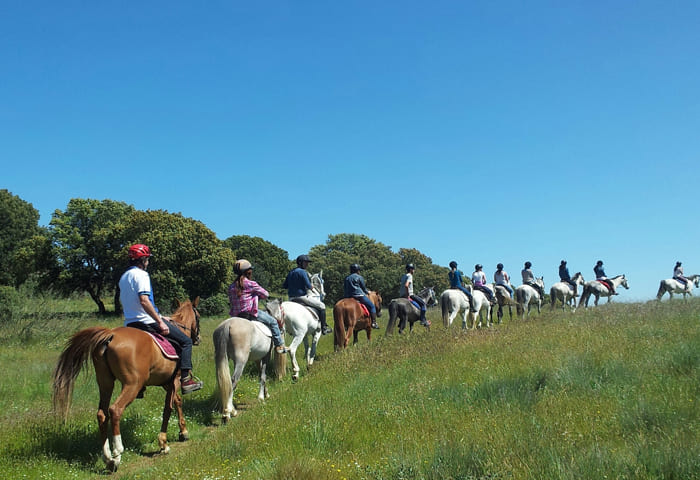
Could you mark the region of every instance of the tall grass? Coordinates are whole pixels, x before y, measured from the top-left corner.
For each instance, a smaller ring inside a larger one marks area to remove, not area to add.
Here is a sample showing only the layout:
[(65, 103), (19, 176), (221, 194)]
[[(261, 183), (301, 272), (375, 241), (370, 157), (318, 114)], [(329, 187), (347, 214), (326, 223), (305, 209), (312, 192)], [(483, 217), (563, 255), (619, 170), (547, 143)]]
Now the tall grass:
[[(126, 410), (122, 431), (127, 450), (115, 478), (272, 479), (459, 479), (700, 478), (699, 394), (700, 390), (700, 300), (637, 304), (611, 304), (567, 314), (557, 311), (531, 316), (529, 321), (511, 320), (490, 329), (464, 332), (457, 326), (443, 330), (437, 310), (429, 312), (433, 330), (385, 338), (378, 334), (370, 345), (362, 333), (357, 346), (335, 354), (331, 336), (322, 337), (316, 365), (295, 384), (288, 379), (270, 384), (270, 399), (261, 405), (257, 401), (257, 371), (250, 365), (235, 394), (241, 414), (222, 427), (219, 423), (211, 333), (222, 318), (203, 318), (203, 344), (194, 350), (195, 373), (206, 381), (204, 389), (184, 398), (191, 442), (181, 444), (171, 440), (171, 455), (156, 455), (163, 391), (152, 387)], [(31, 339), (16, 339), (0, 325), (0, 359), (9, 369), (9, 381), (0, 382), (0, 465), (9, 478), (93, 478), (103, 475), (95, 417), (97, 392), (92, 369), (84, 373), (76, 388), (70, 421), (62, 425), (50, 412), (50, 374), (62, 344), (73, 331), (98, 323), (117, 326), (121, 320), (67, 315), (62, 324), (46, 310), (46, 323), (37, 318)], [(47, 308), (63, 311), (68, 307), (56, 305)], [(176, 438), (176, 426), (171, 424), (171, 438)]]

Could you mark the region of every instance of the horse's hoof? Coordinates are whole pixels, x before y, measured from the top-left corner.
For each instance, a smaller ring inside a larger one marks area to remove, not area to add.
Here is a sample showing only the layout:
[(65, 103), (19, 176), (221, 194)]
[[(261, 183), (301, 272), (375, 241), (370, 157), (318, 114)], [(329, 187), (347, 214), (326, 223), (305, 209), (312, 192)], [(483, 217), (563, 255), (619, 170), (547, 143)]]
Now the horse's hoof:
[(189, 436), (188, 432), (180, 432), (178, 439), (181, 442), (187, 441), (189, 440)]
[(294, 382), (298, 381), (299, 377), (299, 375), (295, 374), (293, 375), (292, 376), (292, 381)]
[(228, 423), (229, 419), (229, 417), (227, 416), (222, 416), (221, 420), (221, 424), (224, 425), (226, 425)]
[(163, 454), (168, 454), (170, 452), (170, 448), (167, 444), (165, 447), (161, 448), (160, 453)]

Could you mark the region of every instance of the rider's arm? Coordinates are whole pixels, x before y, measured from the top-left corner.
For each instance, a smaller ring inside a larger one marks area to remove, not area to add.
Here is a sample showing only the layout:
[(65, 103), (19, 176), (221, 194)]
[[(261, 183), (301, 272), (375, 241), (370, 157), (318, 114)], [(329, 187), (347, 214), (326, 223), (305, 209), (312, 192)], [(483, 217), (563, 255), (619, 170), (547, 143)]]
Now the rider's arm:
[(141, 306), (142, 306), (147, 314), (156, 321), (157, 324), (160, 331), (165, 335), (169, 334), (169, 329), (167, 325), (163, 322), (163, 318), (160, 316), (151, 302), (148, 295), (140, 295), (139, 297)]

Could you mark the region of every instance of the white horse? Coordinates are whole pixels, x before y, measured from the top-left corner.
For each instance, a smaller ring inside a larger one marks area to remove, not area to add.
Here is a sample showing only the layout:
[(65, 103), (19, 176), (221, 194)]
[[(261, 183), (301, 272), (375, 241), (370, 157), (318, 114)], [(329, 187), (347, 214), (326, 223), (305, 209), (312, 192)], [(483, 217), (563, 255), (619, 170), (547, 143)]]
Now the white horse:
[[(591, 295), (595, 296), (594, 304), (597, 306), (600, 297), (608, 297), (608, 303), (610, 302), (612, 297), (609, 289), (598, 280), (585, 282), (582, 295), (579, 302), (579, 306), (583, 303), (584, 307), (588, 307), (588, 301)], [(627, 280), (624, 274), (607, 279), (614, 284), (615, 291), (621, 284), (625, 289), (629, 289)]]
[[(237, 416), (238, 412), (235, 408), (233, 402), (233, 394), (245, 366), (249, 360), (258, 361), (260, 369), (260, 384), (258, 398), (260, 402), (269, 397), (266, 385), (266, 367), (270, 361), (273, 349), (272, 335), (269, 328), (260, 322), (237, 317), (231, 317), (220, 324), (213, 332), (213, 340), (215, 351), (215, 362), (217, 382), (219, 388), (222, 413), (222, 423), (227, 423), (231, 416)], [(274, 362), (275, 371), (278, 377), (282, 375), (286, 366), (286, 355), (274, 355)], [(230, 376), (229, 359), (234, 362), (234, 374)]]
[(674, 294), (683, 294), (684, 300), (688, 294), (692, 297), (692, 287), (698, 288), (700, 281), (700, 275), (695, 274), (685, 277), (688, 281), (686, 285), (684, 285), (677, 280), (672, 278), (663, 280), (660, 282), (660, 286), (657, 295), (657, 300), (660, 300), (665, 293), (669, 293), (669, 298), (672, 299)]
[[(292, 337), (292, 341), (289, 347), (293, 370), (292, 380), (296, 381), (299, 377), (300, 368), (296, 356), (297, 349), (303, 340), (305, 351), (305, 356), (308, 370), (314, 362), (318, 342), (322, 334), (320, 321), (314, 312), (308, 307), (297, 302), (289, 301), (269, 300), (266, 305), (267, 311), (279, 322), (283, 324), (285, 329)], [(309, 344), (309, 337), (311, 341)]]
[[(574, 288), (567, 282), (561, 281), (552, 285), (550, 292), (551, 308), (554, 309), (557, 300), (561, 301), (562, 305), (562, 310), (565, 310), (565, 306), (569, 305), (572, 311), (575, 311), (576, 307), (576, 297), (574, 294)], [(585, 282), (581, 272), (577, 272), (571, 279), (574, 284), (579, 285), (584, 285)]]
[[(526, 284), (518, 286), (515, 290), (515, 297), (517, 304), (517, 313), (520, 314), (522, 319), (525, 320), (526, 314), (529, 318), (530, 310), (530, 303), (536, 303), (538, 313), (542, 312), (541, 311), (542, 298), (538, 290), (531, 286)], [(544, 286), (543, 277), (537, 277), (535, 280), (535, 284), (539, 286), (544, 291)]]
[[(472, 329), (482, 326), (482, 310), (486, 309), (486, 327), (490, 327), (492, 325), (491, 320), (491, 311), (492, 307), (488, 298), (484, 292), (478, 289), (472, 289), (471, 290), (474, 301), (475, 309), (469, 311), (469, 314), (465, 318), (469, 318)], [(488, 284), (487, 287), (493, 291), (493, 284)], [(467, 327), (466, 319), (462, 326), (466, 329)], [(479, 320), (478, 326), (476, 322), (478, 314)]]
[(450, 326), (460, 310), (464, 310), (462, 324), (466, 326), (467, 318), (470, 307), (470, 301), (466, 294), (460, 290), (455, 288), (456, 289), (447, 289), (441, 294), (440, 301), (443, 324), (445, 328)]

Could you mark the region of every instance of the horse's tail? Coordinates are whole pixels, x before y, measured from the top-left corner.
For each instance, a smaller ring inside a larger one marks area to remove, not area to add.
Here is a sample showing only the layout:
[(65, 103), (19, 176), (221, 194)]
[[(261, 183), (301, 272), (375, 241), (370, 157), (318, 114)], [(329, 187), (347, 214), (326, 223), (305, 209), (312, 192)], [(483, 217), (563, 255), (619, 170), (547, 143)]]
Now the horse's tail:
[(233, 388), (230, 371), (228, 347), (230, 335), (231, 319), (228, 319), (220, 324), (213, 332), (213, 341), (215, 352), (215, 363), (217, 383), (222, 401), (221, 408), (225, 408), (227, 399), (232, 396)]
[(589, 298), (591, 294), (591, 287), (587, 285), (584, 285), (583, 291), (578, 303), (579, 307), (582, 303), (585, 307), (587, 307), (587, 303)]
[(661, 299), (666, 290), (663, 279), (660, 283), (660, 284), (657, 295), (657, 300), (661, 300)]
[(550, 295), (551, 305), (551, 309), (554, 309), (555, 305), (556, 295), (556, 291), (554, 287), (552, 286), (550, 289)]
[(281, 380), (285, 377), (286, 373), (287, 363), (287, 354), (281, 354), (277, 353), (273, 347), (274, 356), (273, 365), (275, 377), (277, 380)]
[(393, 330), (394, 326), (398, 313), (398, 301), (392, 300), (389, 305), (389, 320), (387, 324), (386, 331), (385, 335), (389, 335), (393, 334)]
[(441, 311), (443, 324), (445, 328), (448, 328), (449, 318), (450, 301), (449, 294), (443, 294), (440, 299), (441, 305)]
[(101, 348), (103, 352), (113, 335), (110, 329), (98, 326), (85, 329), (74, 334), (69, 340), (59, 358), (53, 373), (53, 402), (54, 408), (65, 420), (69, 411), (75, 380), (95, 350)]
[(334, 329), (334, 348), (336, 351), (344, 348), (345, 344), (346, 331), (345, 328), (345, 308), (337, 302), (333, 307)]

